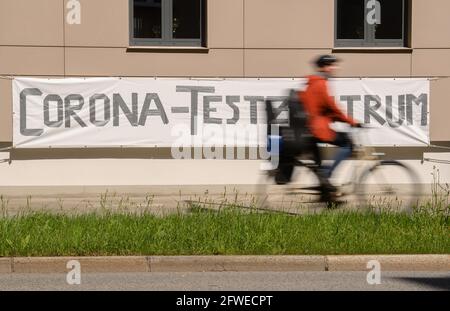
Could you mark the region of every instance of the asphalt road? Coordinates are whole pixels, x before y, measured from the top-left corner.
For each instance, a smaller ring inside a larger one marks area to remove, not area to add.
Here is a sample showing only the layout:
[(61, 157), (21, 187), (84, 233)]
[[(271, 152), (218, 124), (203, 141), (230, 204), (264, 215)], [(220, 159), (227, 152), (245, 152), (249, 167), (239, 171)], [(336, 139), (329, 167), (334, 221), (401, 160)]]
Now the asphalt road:
[(450, 273), (416, 272), (382, 272), (380, 285), (368, 285), (367, 280), (367, 274), (363, 272), (290, 272), (286, 273), (276, 272), (209, 272), (207, 273), (120, 273), (98, 274), (81, 274), (81, 285), (67, 285), (65, 274), (0, 274), (0, 290), (40, 291), (57, 290), (55, 291), (102, 290), (110, 291), (127, 290), (173, 291), (223, 291), (279, 291), (284, 290), (288, 291), (319, 290), (331, 291), (338, 290), (359, 290), (377, 291), (406, 290), (410, 291), (423, 290), (450, 290)]

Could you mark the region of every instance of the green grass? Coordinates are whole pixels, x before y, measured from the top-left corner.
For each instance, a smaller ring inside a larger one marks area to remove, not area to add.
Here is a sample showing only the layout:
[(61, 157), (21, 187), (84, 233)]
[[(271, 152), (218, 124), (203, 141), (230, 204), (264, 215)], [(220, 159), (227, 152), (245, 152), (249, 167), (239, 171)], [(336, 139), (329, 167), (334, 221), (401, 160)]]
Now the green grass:
[(235, 208), (227, 208), (219, 212), (194, 209), (190, 214), (178, 214), (161, 217), (148, 214), (139, 215), (129, 214), (89, 214), (72, 216), (37, 213), (0, 218), (0, 256), (85, 256), (108, 255), (240, 255), (347, 254), (450, 254), (450, 223), (448, 211), (432, 212), (425, 208), (419, 209), (410, 214), (383, 211), (373, 212), (326, 211), (321, 213), (298, 216), (270, 213), (244, 212)]

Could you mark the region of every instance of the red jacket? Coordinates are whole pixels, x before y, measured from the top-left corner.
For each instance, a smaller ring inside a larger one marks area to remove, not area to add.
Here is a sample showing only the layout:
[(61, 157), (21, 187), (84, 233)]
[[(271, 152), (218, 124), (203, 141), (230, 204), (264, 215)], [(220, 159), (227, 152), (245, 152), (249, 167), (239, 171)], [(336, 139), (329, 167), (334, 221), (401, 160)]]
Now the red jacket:
[(308, 86), (306, 90), (300, 93), (301, 99), (309, 116), (309, 126), (312, 133), (316, 138), (324, 142), (331, 142), (336, 138), (336, 133), (330, 128), (330, 124), (336, 121), (348, 123), (353, 126), (357, 123), (351, 118), (345, 115), (337, 106), (333, 98), (329, 95), (326, 78), (318, 75), (308, 76)]

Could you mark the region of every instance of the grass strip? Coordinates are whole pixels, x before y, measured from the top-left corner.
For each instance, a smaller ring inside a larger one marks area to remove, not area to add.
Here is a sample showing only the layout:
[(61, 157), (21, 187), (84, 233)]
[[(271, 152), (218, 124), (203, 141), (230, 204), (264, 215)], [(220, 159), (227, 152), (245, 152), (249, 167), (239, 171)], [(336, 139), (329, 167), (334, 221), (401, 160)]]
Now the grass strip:
[(236, 208), (231, 207), (216, 211), (207, 211), (197, 208), (187, 214), (177, 214), (160, 217), (149, 214), (85, 214), (72, 216), (41, 213), (0, 218), (0, 257), (15, 256), (109, 256), (136, 255), (327, 255), (338, 254), (450, 254), (450, 221), (447, 213), (431, 213), (424, 210), (417, 210), (411, 214), (382, 211), (357, 212), (353, 211), (328, 211), (320, 213), (294, 216), (275, 213), (245, 212)]

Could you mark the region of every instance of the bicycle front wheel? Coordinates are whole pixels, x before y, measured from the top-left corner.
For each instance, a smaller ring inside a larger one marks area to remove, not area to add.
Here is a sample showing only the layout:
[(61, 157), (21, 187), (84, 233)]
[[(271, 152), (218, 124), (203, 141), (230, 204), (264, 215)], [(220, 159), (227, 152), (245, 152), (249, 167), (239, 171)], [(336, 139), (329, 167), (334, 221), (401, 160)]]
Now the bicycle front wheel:
[(397, 161), (380, 161), (363, 172), (359, 180), (357, 188), (357, 192), (360, 200), (360, 204), (364, 207), (373, 208), (404, 210), (409, 211), (418, 204), (421, 194), (421, 188), (418, 177), (412, 169), (404, 164)]

